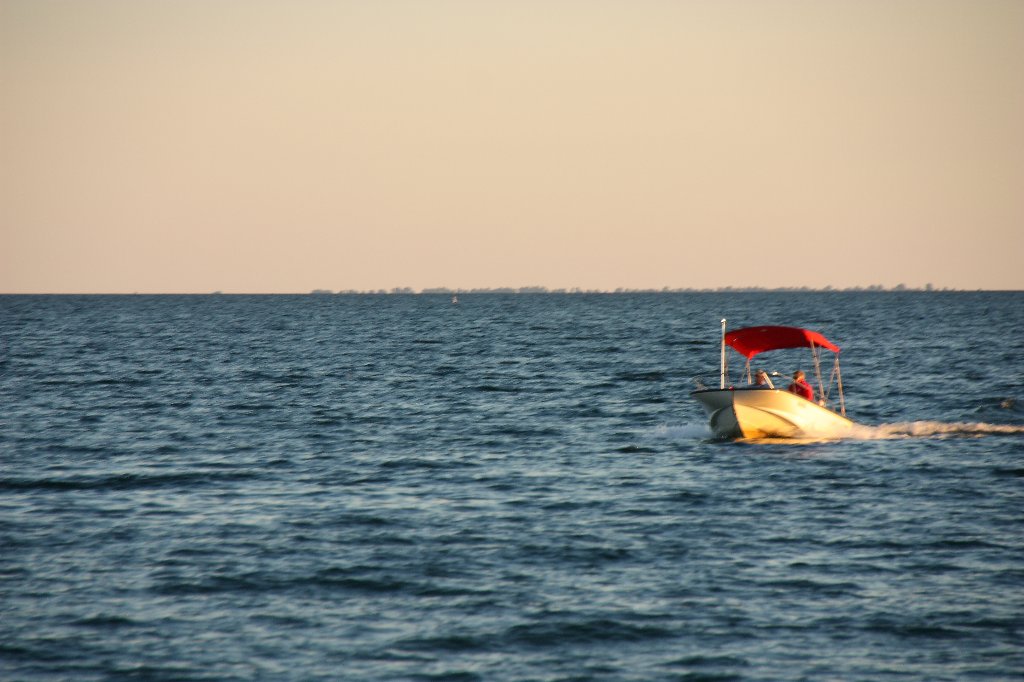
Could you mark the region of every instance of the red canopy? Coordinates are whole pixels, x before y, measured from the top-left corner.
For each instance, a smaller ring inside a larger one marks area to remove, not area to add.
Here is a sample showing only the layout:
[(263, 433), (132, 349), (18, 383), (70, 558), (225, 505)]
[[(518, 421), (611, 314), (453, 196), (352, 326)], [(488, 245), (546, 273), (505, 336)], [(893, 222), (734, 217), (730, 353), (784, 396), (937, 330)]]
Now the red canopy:
[(759, 353), (780, 349), (806, 347), (822, 347), (837, 353), (841, 352), (839, 348), (819, 333), (801, 328), (781, 326), (760, 326), (740, 329), (727, 333), (725, 337), (726, 343), (749, 360)]

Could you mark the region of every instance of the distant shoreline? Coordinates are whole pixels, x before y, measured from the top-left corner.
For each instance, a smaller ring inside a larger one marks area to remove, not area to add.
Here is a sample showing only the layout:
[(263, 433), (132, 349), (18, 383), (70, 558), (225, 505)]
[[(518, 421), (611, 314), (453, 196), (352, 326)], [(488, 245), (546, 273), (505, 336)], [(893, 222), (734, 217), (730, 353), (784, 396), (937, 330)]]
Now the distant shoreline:
[(619, 288), (611, 290), (572, 288), (568, 289), (562, 288), (551, 289), (536, 286), (513, 288), (482, 288), (460, 289), (442, 287), (438, 288), (429, 288), (418, 291), (408, 288), (397, 288), (389, 290), (341, 290), (337, 292), (326, 290), (315, 290), (309, 293), (313, 295), (327, 294), (340, 295), (393, 294), (436, 295), (489, 294), (677, 294), (700, 293), (792, 293), (897, 292), (983, 291), (1000, 291), (1000, 290), (937, 288), (930, 285), (923, 287), (911, 287), (902, 284), (892, 287), (885, 287), (881, 285), (842, 288), (830, 287), (819, 288), (805, 287), (728, 287), (706, 288), (679, 288), (643, 289)]

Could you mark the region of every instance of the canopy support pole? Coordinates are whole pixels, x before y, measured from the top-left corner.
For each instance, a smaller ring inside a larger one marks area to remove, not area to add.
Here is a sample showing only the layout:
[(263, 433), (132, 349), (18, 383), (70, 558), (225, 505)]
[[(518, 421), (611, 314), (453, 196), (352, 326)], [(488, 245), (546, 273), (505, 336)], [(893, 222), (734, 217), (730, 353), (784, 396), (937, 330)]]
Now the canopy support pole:
[(824, 387), (822, 379), (820, 364), (820, 355), (818, 349), (812, 340), (810, 346), (815, 369), (815, 373), (818, 385), (818, 393), (820, 399), (824, 399)]
[(845, 403), (843, 387), (838, 352), (835, 357), (835, 368), (838, 384), (839, 398), (841, 411), (841, 415), (845, 417)]
[(720, 388), (724, 390), (726, 381), (726, 346), (725, 342), (726, 326), (726, 320), (724, 317), (721, 321), (721, 347), (720, 370)]

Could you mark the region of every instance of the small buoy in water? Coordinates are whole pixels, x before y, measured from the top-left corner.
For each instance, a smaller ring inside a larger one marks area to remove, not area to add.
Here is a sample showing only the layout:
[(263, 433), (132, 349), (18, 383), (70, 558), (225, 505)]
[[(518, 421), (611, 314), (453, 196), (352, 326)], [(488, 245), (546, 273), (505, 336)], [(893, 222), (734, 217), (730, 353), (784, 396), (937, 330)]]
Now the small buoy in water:
[(457, 295), (454, 295), (452, 298), (452, 304), (458, 304), (458, 299)]

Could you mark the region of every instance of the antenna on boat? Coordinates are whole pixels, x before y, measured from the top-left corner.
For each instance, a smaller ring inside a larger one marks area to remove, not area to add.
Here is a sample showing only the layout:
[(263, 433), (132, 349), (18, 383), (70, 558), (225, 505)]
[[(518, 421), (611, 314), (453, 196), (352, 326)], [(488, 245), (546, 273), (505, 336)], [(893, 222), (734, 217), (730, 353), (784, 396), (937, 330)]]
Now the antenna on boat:
[(727, 320), (724, 317), (721, 321), (721, 338), (720, 383), (720, 388), (724, 390), (726, 381), (726, 347), (725, 343), (726, 325)]

